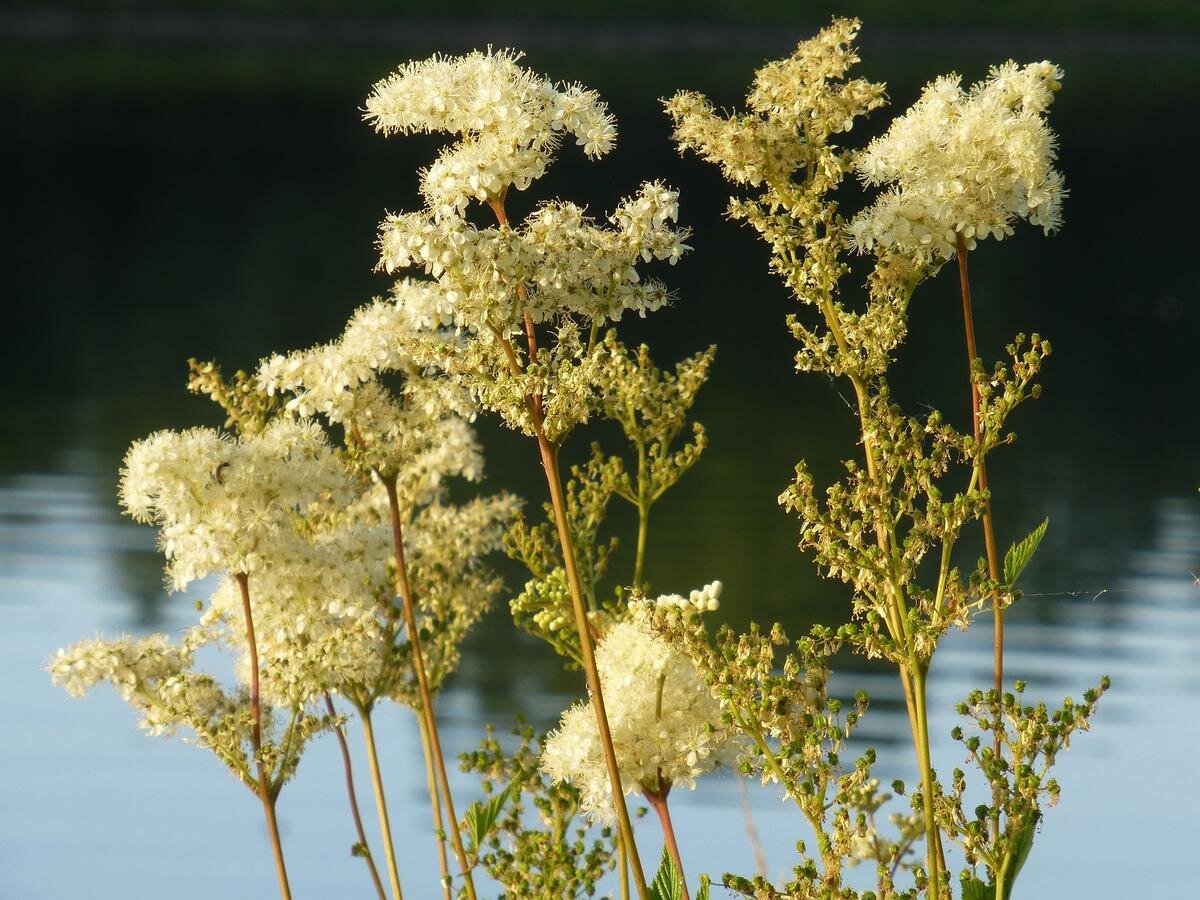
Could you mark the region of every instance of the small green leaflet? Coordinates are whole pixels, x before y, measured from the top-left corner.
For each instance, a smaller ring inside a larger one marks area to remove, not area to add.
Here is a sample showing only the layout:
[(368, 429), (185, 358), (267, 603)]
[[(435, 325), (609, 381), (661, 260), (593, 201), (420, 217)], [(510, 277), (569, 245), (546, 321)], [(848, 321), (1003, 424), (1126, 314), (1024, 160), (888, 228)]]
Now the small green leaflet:
[(1012, 838), (1012, 868), (1007, 880), (1004, 895), (1004, 900), (1008, 900), (1017, 877), (1029, 855), (1036, 832), (1036, 827), (1041, 815), (1035, 811), (1028, 822), (1023, 825)]
[(1011, 838), (1011, 848), (1005, 856), (1004, 865), (1011, 870), (1005, 880), (1002, 897), (997, 897), (996, 881), (986, 884), (969, 872), (964, 872), (962, 876), (962, 900), (1010, 900), (1015, 882), (1031, 850), (1040, 814), (1035, 812), (1029, 821), (1018, 830)]
[(1031, 560), (1048, 527), (1048, 517), (1025, 538), (1011, 546), (1005, 555), (1004, 566), (1004, 580), (1007, 587), (1012, 588), (1021, 573)]
[(682, 879), (666, 846), (664, 846), (659, 867), (653, 882), (650, 886), (650, 900), (683, 900), (683, 891), (684, 887)]
[(471, 804), (465, 816), (465, 822), (468, 833), (473, 841), (473, 846), (477, 849), (481, 846), (494, 825), (504, 805), (508, 800), (512, 787), (511, 783), (504, 791), (491, 797), (486, 802), (478, 801)]
[(974, 876), (964, 872), (962, 878), (962, 900), (994, 900), (994, 886), (990, 887)]
[(702, 873), (699, 877), (699, 890), (697, 894), (696, 900), (710, 900), (710, 888), (711, 882), (709, 877)]

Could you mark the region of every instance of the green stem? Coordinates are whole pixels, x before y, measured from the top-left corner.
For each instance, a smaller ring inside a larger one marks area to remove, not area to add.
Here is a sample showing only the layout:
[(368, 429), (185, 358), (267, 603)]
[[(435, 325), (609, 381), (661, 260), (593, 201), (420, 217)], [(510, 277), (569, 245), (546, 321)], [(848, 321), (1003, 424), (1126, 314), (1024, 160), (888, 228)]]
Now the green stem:
[(430, 799), (435, 837), (436, 837), (444, 900), (451, 900), (451, 883), (446, 846), (446, 839), (436, 777), (433, 763), (431, 742), (425, 717), (417, 710), (417, 719), (421, 736), (428, 791)]
[(403, 895), (400, 883), (391, 832), (390, 823), (375, 742), (370, 711), (364, 707), (360, 707), (359, 716), (363, 730), (381, 834), (392, 892), (394, 900), (402, 900)]
[[(335, 729), (342, 757), (348, 800), (358, 840), (363, 852), (363, 857), (368, 869), (379, 900), (386, 900), (386, 894), (376, 866), (370, 851), (359, 809), (353, 777), (351, 758), (344, 730), (340, 724)], [(336, 717), (337, 713), (330, 693), (325, 692), (324, 697), (327, 711), (331, 718)]]
[[(593, 644), (593, 626), (589, 622), (571, 534), (558, 464), (557, 450), (545, 433), (541, 397), (535, 394), (527, 398), (528, 415), (537, 443), (548, 486), (562, 553), (590, 698), (595, 712), (620, 834), (626, 844), (634, 881), (640, 900), (650, 900), (650, 895), (632, 829), (605, 707), (601, 682), (595, 660)], [(514, 373), (520, 375), (521, 369), (507, 338), (497, 329), (493, 328)], [(530, 318), (526, 315), (524, 323), (530, 361), (537, 359), (536, 331)], [(488, 202), (501, 228), (508, 227), (508, 223), (502, 197)], [(528, 299), (524, 286), (519, 284), (517, 293), (524, 304)]]
[(637, 589), (643, 588), (644, 566), (648, 536), (648, 524), (650, 505), (646, 490), (646, 463), (644, 447), (640, 440), (637, 444), (638, 456), (638, 488), (637, 497), (638, 519), (638, 529), (633, 586)]
[(925, 671), (914, 657), (910, 664), (914, 666), (914, 689), (919, 733), (916, 737), (918, 760), (922, 785), (923, 812), (927, 847), (927, 862), (929, 881), (927, 897), (936, 900), (942, 896), (939, 831), (936, 823), (934, 785), (930, 748), (926, 693)]
[(635, 886), (641, 900), (649, 900), (650, 895), (636, 845), (625, 799), (604, 701), (601, 682), (595, 660), (591, 625), (588, 620), (568, 522), (558, 466), (556, 451), (546, 438), (539, 424), (537, 438), (551, 496), (551, 500), (561, 546), (590, 697), (594, 708), (618, 821), (618, 829), (626, 843)]
[(412, 660), (420, 694), (422, 708), (419, 714), (423, 715), (428, 732), (432, 759), (441, 789), (445, 813), (449, 820), (451, 841), (460, 867), (468, 900), (477, 900), (471, 869), (459, 829), (448, 778), (433, 706), (432, 691), (427, 677), (415, 613), (415, 600), (409, 579), (404, 550), (400, 511), (395, 475), (386, 477), (380, 476), (388, 496), (396, 564), (397, 592), (401, 601), (412, 654)]
[[(888, 562), (889, 603), (886, 610), (889, 629), (894, 640), (902, 644), (914, 660), (907, 668), (901, 664), (898, 668), (915, 747), (920, 755), (922, 746), (928, 756), (928, 730), (921, 711), (924, 705), (924, 674), (913, 655), (912, 638), (904, 592), (895, 573), (897, 546), (894, 526), (877, 520), (875, 527), (877, 546)], [(858, 374), (847, 373), (855, 392), (868, 477), (872, 485), (882, 492), (884, 488), (876, 458), (876, 451), (868, 418), (869, 410), (868, 385)], [(822, 299), (821, 310), (841, 355), (850, 356), (849, 348), (833, 300), (826, 295)], [(933, 828), (926, 832), (927, 843), (932, 847), (931, 857), (940, 862), (944, 858), (940, 832)], [(919, 677), (921, 685), (918, 690), (916, 683)], [(940, 891), (940, 884), (933, 889)]]
[(269, 776), (262, 758), (262, 722), (260, 696), (260, 680), (258, 659), (248, 583), (248, 574), (236, 573), (234, 577), (240, 589), (248, 648), (251, 683), (251, 710), (253, 721), (251, 742), (257, 773), (257, 792), (263, 807), (282, 900), (292, 900), (276, 816), (276, 797), (271, 789)]
[[(967, 258), (967, 249), (961, 233), (956, 233), (956, 246), (971, 391), (973, 434), (980, 456), (975, 460), (979, 489), (987, 495), (988, 481), (985, 463), (982, 453), (982, 430), (980, 416), (980, 397), (979, 388), (972, 374), (975, 360), (979, 358), (976, 345)], [(993, 648), (994, 688), (999, 701), (1003, 697), (1004, 651), (1004, 612), (999, 602), (999, 590), (995, 589), (992, 595), (994, 630)], [(998, 585), (1001, 577), (990, 500), (988, 495), (984, 501), (983, 526), (989, 578)], [(993, 840), (998, 839), (1000, 828), (1000, 797), (998, 789), (994, 789), (991, 828)], [(1001, 721), (998, 713), (995, 725), (994, 751), (996, 760), (1001, 759)]]
[(621, 900), (629, 900), (630, 896), (629, 889), (628, 858), (628, 854), (623, 837), (619, 832), (617, 836), (618, 858), (618, 862), (620, 873), (619, 877), (620, 893)]
[(637, 543), (634, 579), (633, 585), (639, 589), (644, 583), (644, 563), (647, 543), (649, 510), (648, 505), (640, 505), (639, 510)]

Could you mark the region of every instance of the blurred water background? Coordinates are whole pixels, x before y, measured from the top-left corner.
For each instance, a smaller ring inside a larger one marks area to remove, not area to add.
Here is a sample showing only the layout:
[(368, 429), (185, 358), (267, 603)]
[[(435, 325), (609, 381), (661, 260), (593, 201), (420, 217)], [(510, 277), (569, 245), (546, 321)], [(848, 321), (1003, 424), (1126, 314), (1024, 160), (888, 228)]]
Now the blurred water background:
[[(510, 209), (561, 194), (605, 211), (643, 179), (662, 178), (680, 189), (695, 252), (667, 274), (680, 302), (626, 330), (627, 340), (647, 339), (661, 365), (717, 342), (717, 363), (696, 407), (712, 441), (700, 465), (655, 510), (647, 572), (658, 590), (683, 592), (718, 577), (727, 585), (719, 617), (734, 624), (780, 619), (792, 633), (846, 617), (844, 587), (821, 580), (795, 546), (797, 526), (774, 502), (802, 456), (825, 481), (857, 450), (843, 386), (791, 372), (790, 303), (752, 233), (722, 219), (728, 189), (712, 166), (675, 155), (657, 99), (685, 86), (737, 105), (756, 66), (822, 25), (825, 4), (581, 4), (563, 9), (471, 9), (459, 20), (434, 3), (411, 4), (406, 18), (370, 2), (353, 15), (330, 0), (281, 12), (273, 3), (14, 5), (0, 13), (0, 112), (4, 125), (4, 412), (0, 424), (0, 898), (268, 898), (276, 892), (257, 803), (205, 751), (140, 735), (124, 705), (104, 688), (80, 702), (51, 687), (42, 667), (55, 648), (96, 633), (176, 631), (192, 618), (190, 598), (165, 595), (151, 531), (121, 519), (115, 501), (116, 472), (127, 443), (157, 428), (220, 423), (214, 407), (183, 390), (188, 356), (251, 368), (263, 354), (330, 339), (357, 305), (388, 287), (372, 269), (374, 228), (383, 213), (416, 206), (416, 169), (434, 156), (436, 139), (381, 140), (359, 120), (370, 84), (406, 58), (492, 45), (524, 47), (534, 69), (597, 88), (618, 115), (622, 138), (610, 159), (590, 164), (568, 146), (552, 173)], [(836, 8), (866, 16), (863, 73), (887, 81), (895, 109), (907, 107), (927, 79), (952, 68), (974, 81), (994, 62), (1051, 58), (1069, 73), (1052, 113), (1070, 190), (1064, 232), (1048, 240), (1024, 227), (1010, 241), (983, 244), (971, 260), (981, 353), (994, 358), (1016, 331), (1037, 331), (1054, 341), (1042, 399), (1017, 413), (1018, 442), (991, 463), (999, 538), (1007, 545), (1049, 515), (1050, 533), (1024, 580), (1027, 595), (1010, 615), (1008, 673), (1053, 703), (1111, 674), (1114, 686), (1087, 733), (1059, 760), (1064, 802), (1047, 816), (1015, 897), (1194, 897), (1200, 660), (1200, 435), (1195, 358), (1200, 335), (1195, 168), (1198, 20), (1193, 4), (1093, 2), (940, 6), (873, 1)], [(521, 711), (544, 728), (582, 691), (581, 679), (512, 628), (502, 604), (478, 631), (440, 706), (448, 752), (472, 749), (488, 721), (504, 731)], [(297, 897), (369, 897), (363, 865), (348, 854), (352, 836), (333, 739), (314, 744), (279, 807)], [(967, 410), (956, 283), (948, 270), (918, 294), (896, 377), (897, 395), (914, 410), (937, 405), (963, 425)], [(415, 898), (436, 896), (419, 742), (409, 712), (386, 708), (378, 723), (406, 890)], [(713, 874), (754, 869), (737, 782), (724, 776), (673, 798), (685, 863)], [(943, 772), (961, 762), (947, 735), (957, 699), (991, 680), (989, 621), (950, 637), (934, 661), (931, 701)], [(867, 688), (875, 702), (859, 735), (880, 749), (879, 776), (913, 777), (903, 712), (889, 671), (849, 659), (838, 689)], [(749, 788), (749, 804), (774, 878), (789, 870), (803, 825), (774, 789)], [(491, 487), (511, 487), (536, 504), (544, 489), (532, 446), (485, 423)], [(657, 859), (657, 825), (640, 824), (644, 860)], [(460, 808), (479, 792), (473, 776), (455, 776)], [(861, 140), (888, 121), (876, 113)]]

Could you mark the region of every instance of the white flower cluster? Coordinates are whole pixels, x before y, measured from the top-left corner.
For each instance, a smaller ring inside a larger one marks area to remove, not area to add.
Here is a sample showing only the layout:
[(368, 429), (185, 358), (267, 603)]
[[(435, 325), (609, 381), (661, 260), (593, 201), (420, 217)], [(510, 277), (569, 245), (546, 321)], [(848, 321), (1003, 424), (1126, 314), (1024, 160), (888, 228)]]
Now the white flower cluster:
[[(279, 559), (249, 580), (262, 695), (280, 707), (300, 706), (327, 690), (346, 694), (345, 686), (370, 684), (378, 678), (386, 659), (390, 638), (382, 610), (391, 608), (392, 589), (387, 565), (391, 556), (391, 531), (386, 525), (355, 524), (317, 535), (295, 559)], [(250, 675), (240, 588), (233, 578), (225, 578), (212, 595), (201, 625), (219, 632), (224, 643), (237, 654), (239, 679), (248, 684)]]
[[(446, 323), (447, 310), (439, 304), (440, 293), (433, 285), (404, 279), (396, 284), (391, 301), (376, 300), (355, 312), (340, 339), (324, 345), (262, 360), (256, 383), (270, 395), (291, 394), (285, 410), (305, 418), (320, 415), (332, 423), (344, 426), (364, 468), (401, 476), (403, 493), (417, 503), (427, 502), (445, 476), (460, 475), (475, 481), (482, 473), (482, 458), (474, 433), (465, 420), (474, 414), (470, 393), (443, 378), (427, 377), (418, 362), (432, 346), (455, 339), (438, 329)], [(385, 373), (404, 373), (405, 379), (399, 398), (378, 381)]]
[(140, 727), (151, 735), (174, 734), (181, 726), (192, 729), (201, 743), (212, 745), (222, 725), (237, 717), (238, 705), (226, 695), (212, 678), (192, 671), (194, 652), (210, 639), (199, 629), (190, 629), (180, 643), (174, 643), (164, 634), (154, 634), (142, 638), (92, 639), (81, 641), (68, 649), (59, 649), (48, 665), (52, 683), (62, 687), (72, 696), (79, 697), (102, 682), (110, 682), (121, 698), (141, 713)]
[[(652, 632), (641, 616), (611, 625), (596, 648), (596, 660), (602, 683), (607, 713), (624, 792), (659, 792), (682, 784), (693, 790), (696, 778), (734, 759), (738, 745), (733, 735), (721, 725), (721, 710), (691, 659)], [(581, 790), (583, 808), (594, 821), (611, 822), (616, 814), (594, 711), (590, 703), (577, 703), (563, 714), (559, 728), (546, 738), (540, 766), (552, 778), (571, 783)]]
[(401, 339), (410, 331), (409, 311), (405, 305), (376, 300), (354, 312), (339, 340), (307, 350), (275, 355), (263, 360), (257, 374), (258, 385), (270, 394), (292, 393), (286, 408), (302, 416), (323, 415), (333, 422), (342, 423), (355, 417), (355, 389), (376, 379), (378, 372), (405, 368), (412, 363)]
[(541, 177), (564, 135), (573, 135), (590, 158), (607, 154), (616, 140), (616, 124), (596, 94), (577, 85), (560, 86), (518, 65), (521, 55), (510, 51), (476, 52), (461, 57), (436, 56), (407, 64), (377, 84), (366, 102), (366, 118), (383, 134), (443, 131), (461, 135), (461, 140), (444, 150), (435, 163), (422, 173), (421, 191), (437, 216), (462, 212), (473, 198), (484, 202), (501, 197), (510, 185), (522, 190)]
[(213, 429), (195, 428), (181, 432), (161, 431), (132, 445), (125, 458), (120, 485), (121, 503), (134, 520), (159, 526), (159, 545), (167, 560), (168, 583), (176, 590), (211, 572), (256, 573), (264, 568), (267, 561), (280, 555), (291, 557), (287, 544), (302, 540), (295, 529), (297, 515), (319, 501), (347, 502), (354, 497), (350, 482), (319, 426), (280, 419), (260, 432), (235, 439)]
[(689, 232), (671, 227), (678, 215), (678, 193), (657, 182), (642, 185), (638, 193), (622, 202), (608, 218), (609, 227), (600, 226), (572, 202), (549, 202), (536, 209), (520, 228), (498, 227), (480, 228), (459, 217), (437, 218), (422, 212), (390, 216), (379, 227), (380, 266), (389, 272), (408, 267), (419, 267), (436, 280), (448, 306), (453, 307), (455, 324), (474, 332), (491, 325), (504, 331), (519, 324), (525, 314), (537, 322), (552, 321), (566, 312), (597, 321), (616, 320), (627, 310), (643, 315), (664, 306), (669, 294), (660, 282), (641, 279), (635, 265), (640, 261), (665, 260), (673, 264), (690, 248), (684, 242)]
[(1063, 177), (1053, 166), (1056, 159), (1056, 138), (1044, 118), (1062, 77), (1061, 69), (1047, 61), (1021, 67), (1011, 61), (991, 70), (989, 78), (964, 91), (959, 76), (943, 76), (928, 85), (917, 102), (859, 156), (855, 165), (865, 185), (886, 185), (890, 188), (848, 224), (853, 244), (861, 253), (880, 247), (897, 249), (922, 259), (949, 258), (956, 253), (956, 235), (961, 235), (968, 247), (989, 236), (999, 239), (1011, 234), (1014, 220), (1025, 219), (1049, 232), (1061, 225), (1061, 205), (1065, 190)]

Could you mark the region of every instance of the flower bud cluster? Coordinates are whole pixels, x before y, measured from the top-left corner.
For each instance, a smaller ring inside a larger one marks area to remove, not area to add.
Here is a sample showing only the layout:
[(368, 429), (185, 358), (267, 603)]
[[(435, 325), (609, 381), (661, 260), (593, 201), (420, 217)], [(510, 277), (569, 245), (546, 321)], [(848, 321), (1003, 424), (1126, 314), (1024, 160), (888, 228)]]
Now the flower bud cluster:
[(710, 583), (699, 589), (693, 589), (687, 597), (677, 594), (664, 594), (651, 601), (657, 608), (677, 608), (687, 612), (710, 612), (719, 609), (719, 597), (723, 588), (722, 582), (718, 580)]

